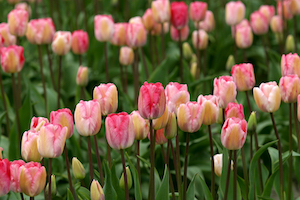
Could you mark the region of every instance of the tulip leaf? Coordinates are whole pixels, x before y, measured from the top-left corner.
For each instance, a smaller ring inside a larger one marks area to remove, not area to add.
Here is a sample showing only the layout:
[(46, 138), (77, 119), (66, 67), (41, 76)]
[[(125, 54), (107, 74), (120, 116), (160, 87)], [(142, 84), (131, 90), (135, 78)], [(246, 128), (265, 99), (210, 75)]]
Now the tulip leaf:
[(18, 135), (16, 125), (16, 121), (14, 121), (13, 126), (11, 128), (9, 136), (9, 146), (8, 157), (10, 161), (15, 160), (19, 158), (19, 145), (20, 147), (18, 140), (19, 142)]
[(118, 200), (122, 200), (125, 199), (125, 194), (124, 190), (121, 189), (119, 182), (119, 180), (116, 174), (115, 164), (114, 162), (111, 168), (112, 182), (112, 184), (117, 194), (118, 198)]
[(263, 191), (262, 196), (263, 197), (265, 198), (270, 197), (272, 190), (275, 178), (278, 174), (278, 168), (276, 171), (272, 173), (272, 174), (267, 181)]
[(84, 187), (80, 187), (77, 191), (77, 193), (79, 197), (80, 198), (84, 200), (85, 199), (90, 199), (90, 191), (86, 188)]
[(69, 188), (67, 188), (67, 200), (74, 200), (74, 199), (71, 192)]
[(30, 98), (30, 94), (31, 92), (32, 91), (28, 90), (27, 95), (24, 101), (22, 106), (19, 111), (20, 122), (21, 128), (21, 132), (20, 134), (22, 135), (24, 131), (28, 130), (29, 129), (29, 125), (31, 121), (32, 115), (32, 106)]
[(117, 194), (114, 188), (112, 183), (111, 172), (108, 166), (108, 165), (107, 161), (102, 162), (104, 163), (104, 169), (106, 177), (105, 178), (105, 184), (103, 189), (105, 197), (105, 199), (116, 200), (117, 200)]
[[(222, 173), (220, 179), (219, 196), (222, 198), (220, 199), (224, 198), (224, 197), (226, 186), (227, 173), (229, 158), (229, 154), (228, 150), (224, 148), (223, 151), (223, 158)], [(231, 191), (232, 191), (233, 185), (233, 172), (231, 169), (230, 174), (229, 185), (228, 190)], [(229, 199), (233, 199), (232, 192), (228, 192), (228, 194), (227, 198)]]
[(169, 198), (169, 175), (167, 165), (165, 165), (164, 176), (161, 184), (157, 193), (156, 194), (155, 200), (164, 200)]
[(195, 174), (189, 185), (188, 189), (187, 190), (187, 199), (189, 199), (193, 200), (195, 197), (195, 182), (196, 178), (198, 175), (199, 174)]
[(213, 200), (212, 195), (210, 191), (205, 182), (199, 174), (198, 175), (200, 181), (201, 187), (202, 189), (206, 200)]
[(135, 198), (137, 200), (142, 200), (142, 196), (140, 186), (138, 174), (137, 170), (132, 163), (126, 151), (125, 154), (125, 155), (128, 162), (133, 176), (134, 182)]

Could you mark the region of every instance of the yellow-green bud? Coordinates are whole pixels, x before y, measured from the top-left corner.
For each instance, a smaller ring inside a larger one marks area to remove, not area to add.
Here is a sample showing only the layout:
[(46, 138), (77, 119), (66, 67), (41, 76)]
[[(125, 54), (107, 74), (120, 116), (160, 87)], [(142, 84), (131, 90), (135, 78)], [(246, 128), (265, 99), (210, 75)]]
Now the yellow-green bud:
[[(55, 175), (52, 174), (51, 177), (51, 195), (52, 197), (56, 196), (57, 191), (56, 186), (56, 182)], [(47, 183), (45, 190), (46, 194), (50, 193), (49, 192), (49, 183)]]
[(193, 53), (191, 59), (190, 63), (192, 66), (193, 63), (197, 63), (197, 56), (194, 54)]
[(191, 64), (190, 72), (193, 78), (196, 78), (197, 72), (197, 62), (196, 64), (195, 62)]
[(177, 123), (176, 116), (174, 112), (170, 113), (169, 112), (169, 116), (167, 124), (165, 128), (164, 134), (167, 139), (171, 139), (174, 138), (177, 132)]
[(219, 112), (217, 120), (218, 125), (219, 124), (223, 124), (223, 108), (222, 110), (220, 107)]
[[(126, 168), (127, 181), (128, 187), (128, 191), (132, 186), (132, 176), (129, 168), (127, 166)], [(124, 190), (125, 188), (124, 174), (123, 172), (119, 182), (120, 187)]]
[(249, 131), (251, 132), (256, 130), (257, 125), (256, 116), (256, 112), (254, 111), (253, 110), (249, 117), (247, 125), (248, 132)]
[(72, 162), (72, 166), (73, 174), (76, 179), (84, 179), (85, 177), (85, 170), (81, 162), (75, 157), (73, 157)]
[(295, 44), (293, 35), (288, 35), (286, 41), (286, 51), (289, 52), (294, 52), (295, 50)]
[(105, 200), (105, 196), (102, 188), (98, 181), (94, 180), (93, 180), (90, 187), (90, 192), (91, 200)]
[(183, 55), (186, 60), (190, 60), (192, 58), (193, 52), (191, 48), (191, 47), (188, 42), (184, 42), (183, 45)]
[(230, 71), (233, 65), (235, 65), (235, 60), (233, 55), (229, 55), (229, 56), (226, 63), (226, 70)]

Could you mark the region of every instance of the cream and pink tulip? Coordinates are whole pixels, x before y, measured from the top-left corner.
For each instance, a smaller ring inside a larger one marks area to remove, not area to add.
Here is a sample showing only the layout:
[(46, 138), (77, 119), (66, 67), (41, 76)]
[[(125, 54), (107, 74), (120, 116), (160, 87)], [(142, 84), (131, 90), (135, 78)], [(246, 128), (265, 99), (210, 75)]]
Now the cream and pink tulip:
[(168, 120), (169, 116), (169, 112), (167, 107), (165, 107), (165, 110), (162, 116), (158, 118), (153, 120), (153, 128), (156, 130), (158, 130), (166, 127)]
[(1, 38), (5, 41), (2, 41), (2, 45), (6, 47), (10, 46), (11, 45), (15, 45), (16, 43), (16, 36), (12, 35), (9, 31), (9, 29), (8, 24), (3, 22), (4, 23), (0, 23), (0, 35), (3, 37)]
[(124, 46), (120, 48), (119, 58), (119, 62), (123, 65), (129, 65), (133, 64), (134, 60), (134, 52), (132, 48)]
[(128, 23), (115, 23), (114, 26), (114, 32), (112, 37), (110, 41), (111, 43), (112, 44), (117, 46), (121, 46), (126, 45), (126, 35)]
[(300, 95), (298, 95), (297, 100), (297, 111), (298, 121), (300, 121)]
[(207, 8), (207, 4), (206, 2), (194, 1), (196, 2), (191, 2), (189, 6), (189, 11), (190, 19), (194, 22), (199, 22), (204, 20), (206, 15)]
[(10, 174), (10, 162), (6, 159), (0, 159), (0, 175), (1, 179), (0, 184), (0, 197), (5, 195), (9, 192), (10, 186), (11, 175)]
[[(277, 1), (277, 11), (278, 15), (282, 16), (282, 7), (283, 9), (283, 15), (285, 20), (290, 19), (294, 16), (293, 15), (291, 8), (291, 0), (286, 0), (282, 1)], [(283, 6), (282, 4), (283, 2)]]
[(11, 173), (10, 179), (11, 177), (10, 186), (10, 191), (17, 193), (20, 193), (21, 191), (19, 178), (20, 178), (21, 167), (26, 163), (22, 160), (15, 160), (11, 162), (10, 163), (10, 175)]
[[(213, 12), (209, 10), (206, 11), (206, 12), (204, 21), (199, 22), (199, 29), (203, 29), (204, 31), (209, 32), (213, 31), (215, 28), (215, 20)], [(195, 26), (197, 27), (196, 24)]]
[(217, 79), (216, 77), (214, 80), (214, 90), (213, 94), (217, 96), (218, 97), (218, 101), (219, 107), (225, 109), (229, 102), (234, 102), (236, 97), (237, 92), (236, 89), (236, 85), (234, 82), (232, 77), (230, 76), (221, 76)]
[(8, 24), (9, 30), (12, 35), (19, 36), (24, 36), (26, 32), (29, 16), (28, 12), (22, 9), (14, 9), (12, 10), (11, 10), (7, 17), (8, 19)]
[(152, 11), (154, 20), (158, 23), (160, 23), (169, 22), (170, 20), (171, 12), (170, 8), (170, 4), (169, 0), (154, 0), (156, 1), (152, 1), (151, 6)]
[(21, 144), (21, 154), (23, 159), (28, 162), (30, 161), (39, 162), (41, 161), (43, 157), (40, 154), (37, 147), (37, 140), (39, 136), (39, 132), (38, 132), (34, 130), (30, 130), (23, 133)]
[(54, 53), (60, 56), (67, 54), (70, 51), (72, 42), (72, 37), (71, 32), (67, 31), (57, 31), (54, 36), (52, 44), (52, 49)]
[(277, 33), (282, 33), (283, 31), (283, 21), (281, 16), (277, 15), (276, 15), (271, 18), (270, 27), (272, 31), (272, 32)]
[(114, 32), (114, 22), (111, 16), (112, 15), (96, 15), (94, 18), (94, 31), (96, 39), (101, 42), (106, 42), (110, 41), (113, 36)]
[(141, 117), (138, 111), (133, 111), (130, 115), (132, 119), (134, 126), (135, 141), (136, 140), (142, 140), (146, 138), (150, 130), (149, 124), (149, 120), (147, 120)]
[(76, 83), (77, 85), (82, 87), (86, 87), (88, 83), (88, 67), (86, 67), (80, 66), (78, 69), (77, 75), (76, 78)]
[(295, 103), (297, 100), (297, 98), (300, 93), (300, 80), (298, 76), (296, 75), (287, 75), (280, 78), (279, 85), (281, 97), (282, 101), (286, 103)]
[(30, 20), (27, 26), (26, 36), (30, 43), (35, 44), (41, 45), (42, 44), (51, 44), (55, 33), (55, 27), (53, 22), (51, 18), (42, 18), (38, 19), (34, 19)]
[(237, 25), (239, 23), (244, 19), (245, 13), (245, 5), (240, 1), (235, 1), (237, 2), (231, 1), (227, 3), (225, 9), (225, 15), (226, 23), (231, 26)]
[(54, 124), (58, 124), (62, 126), (62, 127), (66, 127), (68, 128), (67, 133), (67, 139), (71, 137), (73, 135), (74, 125), (73, 115), (70, 109), (66, 108), (65, 108), (55, 111), (51, 111), (50, 116), (50, 123)]
[(135, 23), (140, 24), (142, 24), (144, 27), (143, 22), (143, 21), (141, 17), (140, 16), (137, 16), (130, 18), (128, 23), (131, 24)]
[(154, 20), (153, 13), (152, 14), (152, 9), (150, 8), (148, 8), (145, 12), (143, 16), (142, 17), (143, 24), (145, 28), (147, 31), (151, 31), (156, 23)]
[(175, 28), (172, 25), (170, 31), (170, 32), (172, 40), (177, 41), (179, 41), (179, 33), (180, 35), (180, 40), (181, 42), (186, 41), (189, 35), (189, 28), (187, 24), (186, 26), (179, 30)]
[(182, 1), (180, 2), (172, 2), (171, 5), (170, 9), (171, 13), (171, 17), (170, 21), (173, 27), (179, 30), (186, 26), (188, 23), (188, 18), (189, 20), (188, 13), (188, 7), (186, 3)]
[(118, 107), (118, 94), (117, 87), (112, 83), (109, 83), (105, 84), (101, 84), (93, 89), (93, 99), (98, 101), (101, 109), (101, 114), (104, 116), (116, 112), (116, 111)]
[(229, 103), (225, 109), (225, 119), (231, 118), (233, 117), (241, 119), (244, 119), (245, 118), (244, 113), (244, 109), (242, 104), (238, 104), (234, 102), (233, 103)]
[(202, 124), (204, 116), (204, 114), (202, 110), (202, 106), (199, 103), (195, 102), (188, 102), (188, 103), (180, 105), (177, 112), (177, 122), (180, 129), (185, 132), (192, 133), (193, 133), (199, 130)]
[(147, 41), (147, 32), (143, 24), (137, 23), (132, 23), (128, 25), (126, 33), (126, 42), (127, 46), (131, 47), (132, 48), (136, 48), (141, 47), (145, 45)]
[(21, 71), (23, 67), (25, 61), (24, 54), (24, 50), (22, 46), (12, 45), (12, 46), (0, 48), (1, 64), (1, 66), (4, 72), (9, 73), (17, 73)]
[[(203, 30), (195, 30), (194, 32), (193, 30), (192, 36), (192, 40), (194, 48), (198, 48), (199, 50), (203, 50), (207, 48), (208, 44), (208, 34)], [(198, 40), (197, 38), (198, 36)]]
[(231, 70), (231, 73), (233, 80), (235, 83), (238, 91), (247, 91), (252, 89), (255, 85), (255, 78), (253, 66), (251, 63), (241, 63), (243, 64), (238, 64), (233, 66)]
[(199, 103), (202, 108), (203, 115), (204, 115), (202, 124), (203, 123), (205, 125), (210, 125), (216, 123), (218, 118), (219, 113), (218, 98), (218, 97), (213, 95), (209, 95), (203, 96), (204, 95), (199, 95), (197, 99), (198, 104)]
[(190, 95), (187, 86), (187, 84), (181, 84), (177, 82), (171, 82), (166, 86), (165, 91), (166, 103), (169, 111), (170, 113), (175, 112), (173, 113), (177, 114), (177, 110), (180, 104), (184, 104), (190, 101)]
[(49, 120), (47, 118), (41, 117), (34, 117), (31, 119), (30, 130), (35, 130), (33, 131), (39, 132), (41, 127), (46, 123), (49, 123)]
[(300, 13), (300, 1), (298, 0), (291, 0), (291, 3), (290, 8), (293, 15), (299, 15)]
[(275, 13), (275, 7), (270, 5), (262, 5), (260, 6), (258, 11), (262, 13), (264, 15), (268, 22), (269, 24), (271, 21), (271, 20)]
[(293, 53), (290, 53), (286, 55), (283, 54), (281, 58), (281, 72), (282, 76), (292, 75), (295, 74), (299, 76), (300, 76), (300, 58), (297, 53), (291, 54)]
[(90, 187), (90, 192), (91, 200), (105, 200), (105, 196), (102, 188), (100, 184), (97, 180), (93, 180)]
[(89, 45), (89, 40), (88, 33), (82, 30), (77, 30), (72, 33), (72, 40), (71, 47), (74, 54), (78, 54), (79, 55), (83, 54), (88, 51)]
[(243, 49), (249, 48), (252, 45), (253, 41), (253, 34), (251, 28), (252, 27), (247, 26), (246, 27), (236, 28), (235, 36), (235, 41), (238, 48)]
[(258, 35), (262, 35), (267, 33), (269, 28), (269, 25), (268, 20), (265, 16), (264, 14), (259, 11), (254, 11), (250, 16), (250, 23), (254, 34)]

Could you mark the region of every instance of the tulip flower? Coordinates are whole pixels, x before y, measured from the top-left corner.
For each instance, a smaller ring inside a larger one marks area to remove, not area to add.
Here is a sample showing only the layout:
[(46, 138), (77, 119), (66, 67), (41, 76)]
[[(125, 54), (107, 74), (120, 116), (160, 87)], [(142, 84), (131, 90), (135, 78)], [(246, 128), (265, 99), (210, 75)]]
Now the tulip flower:
[(236, 34), (235, 41), (238, 48), (245, 49), (251, 46), (253, 42), (253, 34), (251, 28), (252, 27), (242, 27), (240, 28), (236, 28)]
[(142, 17), (143, 24), (145, 28), (147, 31), (151, 31), (156, 23), (154, 20), (153, 13), (152, 14), (152, 9), (150, 8), (148, 8), (145, 12), (143, 16)]
[(242, 104), (238, 104), (234, 102), (235, 103), (229, 103), (225, 109), (225, 119), (231, 118), (233, 117), (241, 119), (244, 119), (245, 118), (244, 113), (243, 105)]
[(11, 175), (10, 174), (10, 162), (6, 159), (0, 159), (0, 175), (1, 179), (0, 184), (0, 197), (5, 195), (9, 192), (10, 186)]
[(93, 100), (91, 101), (80, 101), (76, 106), (74, 114), (75, 124), (77, 130), (79, 134), (83, 136), (87, 136), (96, 135), (99, 131), (101, 127), (101, 112), (100, 105), (97, 100)]
[(70, 109), (66, 108), (62, 109), (60, 109), (56, 111), (52, 111), (50, 114), (50, 123), (54, 124), (58, 124), (62, 126), (62, 127), (66, 127), (68, 128), (67, 135), (67, 139), (71, 137), (73, 134), (74, 124), (73, 115)]
[(19, 179), (21, 191), (22, 192), (31, 197), (33, 197), (37, 195), (42, 192), (42, 191), (45, 187), (46, 181), (46, 170), (44, 166), (41, 166), (41, 164), (36, 162), (29, 162), (24, 165), (21, 169), (20, 175), (20, 179)]
[(16, 43), (16, 36), (12, 35), (9, 31), (9, 29), (8, 24), (3, 22), (4, 23), (0, 23), (0, 34), (2, 38), (4, 41), (2, 42), (5, 47), (7, 47), (11, 45), (15, 45)]
[(169, 24), (170, 23), (166, 22), (164, 24), (163, 22), (163, 27), (162, 29), (162, 25), (157, 23), (155, 24), (151, 32), (151, 35), (156, 36), (161, 35), (163, 30), (164, 35), (165, 34), (169, 32)]
[(199, 22), (204, 20), (207, 9), (207, 3), (203, 2), (202, 2), (194, 1), (196, 2), (191, 2), (189, 6), (189, 13), (190, 17), (193, 22)]
[(132, 48), (136, 48), (141, 47), (145, 45), (147, 41), (147, 32), (143, 25), (144, 24), (136, 23), (132, 23), (128, 25), (126, 33), (126, 42), (127, 46), (131, 47)]
[(37, 144), (38, 152), (39, 152), (41, 156), (48, 158), (54, 158), (58, 157), (62, 154), (66, 140), (68, 131), (68, 127), (62, 127), (61, 125), (57, 124), (46, 123), (45, 125), (41, 127), (40, 134), (37, 140)]
[(300, 1), (298, 0), (291, 0), (290, 8), (293, 15), (299, 15), (300, 13)]
[(300, 76), (300, 59), (297, 53), (291, 54), (293, 53), (290, 53), (286, 55), (283, 54), (281, 58), (281, 72), (282, 76), (292, 75), (295, 74), (299, 76)]
[(93, 180), (90, 187), (90, 192), (91, 200), (105, 200), (105, 196), (102, 188), (98, 181), (94, 180)]
[(138, 111), (133, 111), (130, 115), (132, 119), (134, 126), (135, 140), (142, 140), (146, 138), (150, 130), (149, 124), (149, 120), (147, 120), (141, 117)]
[(35, 44), (41, 45), (42, 44), (48, 44), (52, 43), (53, 38), (55, 33), (55, 27), (53, 22), (51, 18), (42, 18), (38, 19), (34, 19), (30, 20), (27, 27), (26, 36), (30, 43)]
[[(187, 24), (186, 26), (179, 30), (175, 28), (172, 25), (171, 28), (171, 32), (170, 30), (172, 40), (176, 41), (180, 41), (179, 40), (179, 38), (181, 42), (185, 41), (186, 40), (187, 40), (189, 33), (189, 28)], [(180, 38), (179, 37), (179, 33), (180, 34)]]
[(221, 133), (221, 140), (222, 144), (226, 149), (231, 150), (237, 150), (242, 148), (245, 142), (247, 134), (247, 124), (246, 120), (233, 117), (234, 118), (228, 118), (225, 122), (222, 128)]
[(146, 119), (154, 119), (158, 118), (162, 116), (165, 110), (166, 102), (165, 92), (163, 87), (161, 83), (150, 83), (144, 82), (144, 85), (140, 88), (138, 100), (138, 109), (141, 116)]
[(256, 111), (252, 111), (250, 115), (248, 120), (247, 127), (248, 131), (252, 131), (250, 132), (256, 131), (257, 124), (256, 117)]
[(195, 132), (199, 130), (201, 126), (203, 121), (204, 115), (202, 108), (199, 103), (195, 102), (188, 102), (185, 104), (181, 104), (178, 108), (177, 115), (178, 125), (181, 130), (185, 132), (191, 133)]
[(287, 0), (283, 1), (283, 6), (281, 1), (277, 1), (277, 11), (278, 15), (282, 16), (282, 7), (283, 9), (283, 13), (284, 19), (291, 19), (293, 16), (291, 8), (291, 0)]
[(105, 42), (110, 41), (113, 36), (114, 32), (114, 22), (111, 16), (109, 15), (96, 15), (94, 18), (94, 23), (95, 27), (94, 30), (96, 39), (101, 42)]
[[(192, 40), (194, 48), (199, 48), (199, 50), (203, 50), (207, 48), (208, 42), (208, 37), (207, 33), (203, 30), (195, 30), (197, 31), (193, 31), (192, 36)], [(197, 38), (198, 36), (198, 40)]]
[(237, 28), (238, 29), (240, 29), (245, 27), (249, 27), (251, 28), (250, 22), (246, 19), (243, 19), (242, 21), (235, 26), (232, 26), (231, 29), (232, 33), (232, 37), (235, 38)]
[(169, 111), (169, 115), (167, 124), (164, 131), (164, 134), (167, 139), (171, 139), (175, 137), (177, 133), (177, 123), (176, 116), (174, 112), (170, 113)]
[(27, 11), (20, 9), (15, 9), (11, 10), (7, 17), (8, 19), (8, 24), (9, 30), (12, 35), (19, 36), (24, 36), (26, 32), (28, 21), (29, 16)]
[(77, 85), (82, 87), (86, 87), (88, 83), (88, 67), (86, 67), (80, 66), (78, 69), (77, 75), (76, 78), (76, 83)]
[(293, 35), (288, 35), (286, 39), (286, 41), (285, 48), (287, 52), (294, 52), (295, 50), (295, 43)]
[(29, 16), (31, 16), (31, 12), (32, 14), (31, 9), (31, 8), (29, 4), (24, 2), (20, 2), (22, 3), (17, 3), (14, 8), (15, 9), (21, 9), (27, 11)]
[[(126, 171), (128, 186), (128, 188), (129, 190), (132, 186), (132, 177), (131, 172), (129, 168), (130, 167), (126, 167)], [(119, 183), (121, 189), (125, 190), (124, 174), (125, 173), (122, 173)]]
[(162, 23), (167, 22), (170, 20), (171, 13), (170, 8), (170, 4), (169, 0), (154, 0), (156, 1), (152, 1), (151, 6), (152, 11), (154, 20), (158, 23)]
[(226, 62), (226, 70), (230, 71), (235, 64), (235, 60), (233, 55), (229, 55), (229, 56)]
[(296, 75), (289, 75), (281, 77), (279, 84), (280, 92), (282, 101), (286, 103), (293, 103), (297, 101), (297, 98), (300, 93), (300, 80), (298, 76)]
[(1, 64), (1, 66), (4, 72), (9, 73), (17, 73), (21, 71), (23, 67), (25, 61), (24, 54), (23, 55), (24, 50), (23, 47), (15, 45), (12, 45), (12, 46), (0, 48)]
[(93, 98), (97, 100), (99, 103), (101, 110), (102, 115), (105, 116), (112, 113), (116, 112), (116, 111), (118, 107), (118, 92), (116, 86), (112, 83), (109, 83), (105, 84), (101, 84), (98, 86), (94, 88), (93, 94)]
[(78, 179), (84, 179), (85, 177), (85, 170), (81, 162), (75, 157), (73, 157), (72, 160), (72, 170), (75, 178)]
[(218, 100), (217, 96), (212, 95), (202, 96), (204, 95), (199, 95), (197, 101), (202, 107), (202, 111), (204, 116), (205, 116), (202, 123), (205, 125), (210, 125), (217, 122), (217, 120), (219, 112)]
[(129, 65), (133, 64), (134, 60), (134, 53), (132, 48), (124, 46), (120, 48), (119, 58), (119, 62), (123, 65)]
[(256, 103), (258, 107), (261, 111), (266, 112), (272, 113), (278, 110), (280, 105), (281, 101), (280, 89), (275, 81), (271, 82), (265, 83), (261, 83), (259, 87), (254, 87), (253, 91), (253, 95)]
[(143, 26), (143, 21), (141, 17), (140, 16), (136, 16), (129, 19), (129, 24), (142, 24)]
[(272, 31), (272, 32), (277, 33), (282, 33), (283, 31), (283, 21), (281, 16), (277, 15), (276, 15), (271, 18), (270, 27)]
[(124, 112), (116, 114), (109, 114), (106, 118), (105, 122), (106, 134), (106, 138), (109, 145), (114, 149), (125, 149), (129, 147), (133, 144), (135, 136), (134, 129), (134, 125), (131, 116)]
[(215, 28), (215, 20), (214, 15), (211, 11), (207, 10), (206, 12), (204, 21), (199, 22), (199, 29), (203, 29), (204, 31), (209, 32), (213, 31)]
[(31, 120), (30, 130), (35, 130), (33, 131), (39, 132), (41, 127), (46, 123), (49, 123), (49, 120), (47, 118), (41, 117), (33, 117)]
[(11, 180), (10, 185), (10, 191), (14, 192), (19, 193), (21, 192), (19, 179), (20, 177), (21, 167), (26, 163), (22, 160), (15, 160), (11, 162), (10, 163), (10, 171), (11, 177), (10, 175)]
[(67, 54), (70, 50), (72, 42), (72, 36), (70, 32), (66, 31), (57, 31), (54, 36), (52, 44), (52, 49), (54, 53), (61, 56)]
[(112, 44), (118, 46), (126, 45), (126, 35), (128, 23), (115, 23), (114, 26), (114, 32), (112, 37), (110, 41), (111, 43)]
[(218, 103), (220, 108), (226, 108), (229, 102), (234, 102), (236, 97), (236, 85), (234, 82), (232, 77), (230, 76), (221, 76), (217, 79), (216, 77), (214, 80), (214, 90), (213, 94), (217, 96), (218, 98)]
[(186, 84), (180, 84), (176, 82), (171, 82), (166, 86), (165, 91), (166, 101), (169, 112), (173, 112), (177, 115), (177, 111), (180, 104), (184, 104), (190, 101), (190, 95)]
[[(162, 129), (156, 130), (155, 141), (155, 145), (160, 145), (164, 144), (168, 142), (168, 140), (165, 136), (165, 130), (163, 127)], [(150, 131), (148, 134), (148, 139), (151, 140)]]
[(271, 21), (271, 20), (275, 13), (275, 9), (274, 6), (268, 5), (262, 5), (260, 6), (258, 11), (262, 13), (264, 15), (268, 22), (269, 24)]
[[(219, 177), (221, 177), (223, 164), (223, 154), (218, 154), (214, 155), (214, 168), (215, 166), (214, 170), (215, 174)], [(231, 160), (231, 170), (233, 170), (233, 163)]]
[(172, 2), (171, 5), (170, 9), (171, 11), (171, 20), (170, 20), (172, 25), (175, 28), (179, 30), (186, 26), (188, 22), (188, 7), (185, 2), (181, 1), (183, 2)]
[(156, 131), (157, 130), (164, 128), (167, 125), (169, 114), (168, 108), (166, 107), (164, 112), (162, 116), (153, 120), (153, 127)]
[(39, 132), (37, 132), (34, 130), (30, 130), (23, 133), (21, 145), (21, 154), (23, 159), (27, 161), (29, 161), (40, 162), (43, 157), (40, 155), (37, 146), (37, 140), (39, 136)]
[(237, 25), (238, 23), (242, 21), (245, 15), (245, 5), (240, 1), (235, 1), (237, 2), (231, 1), (226, 4), (225, 13), (226, 23), (231, 26)]
[(71, 47), (74, 54), (79, 54), (79, 55), (83, 54), (88, 51), (89, 46), (89, 42), (88, 33), (82, 30), (77, 30), (72, 33), (72, 40)]
[(268, 25), (268, 20), (263, 13), (262, 13), (258, 11), (254, 11), (250, 16), (250, 22), (252, 29), (254, 33), (254, 34), (259, 35), (266, 34), (268, 31), (269, 23)]
[(241, 63), (243, 64), (238, 64), (233, 66), (231, 70), (231, 73), (233, 80), (235, 83), (238, 91), (246, 91), (250, 90), (254, 87), (255, 83), (255, 78), (253, 66), (251, 63)]

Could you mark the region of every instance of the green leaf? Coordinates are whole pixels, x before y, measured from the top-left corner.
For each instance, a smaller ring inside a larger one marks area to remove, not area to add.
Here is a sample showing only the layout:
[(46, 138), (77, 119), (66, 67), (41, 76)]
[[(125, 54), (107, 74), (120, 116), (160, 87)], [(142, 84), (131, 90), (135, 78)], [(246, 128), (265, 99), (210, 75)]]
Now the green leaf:
[(187, 190), (187, 199), (193, 200), (195, 197), (195, 181), (198, 174), (195, 174), (189, 185), (188, 189)]
[(138, 174), (137, 170), (132, 163), (126, 151), (125, 154), (125, 155), (128, 162), (133, 176), (134, 182), (135, 198), (137, 200), (142, 200), (142, 196), (140, 186)]
[(114, 162), (111, 168), (112, 182), (112, 183), (115, 190), (117, 194), (118, 198), (118, 200), (122, 200), (125, 199), (125, 194), (124, 189), (123, 191), (120, 187), (119, 180), (116, 174), (115, 164)]
[(102, 162), (104, 163), (104, 169), (106, 177), (105, 178), (105, 184), (103, 190), (104, 190), (105, 198), (105, 199), (116, 200), (117, 200), (117, 194), (112, 184), (111, 172), (108, 166), (108, 165), (107, 161)]
[(74, 200), (74, 199), (71, 192), (69, 188), (67, 188), (67, 200)]
[(80, 187), (78, 191), (77, 192), (77, 193), (79, 197), (79, 198), (84, 199), (90, 199), (90, 191), (88, 189), (84, 187)]
[(199, 174), (198, 173), (199, 180), (200, 178), (201, 187), (205, 196), (205, 199), (208, 200), (213, 200), (212, 195), (204, 180), (203, 180)]
[(165, 165), (164, 176), (162, 182), (158, 191), (156, 194), (155, 200), (165, 200), (169, 198), (169, 175), (167, 165)]
[(15, 160), (19, 158), (19, 151), (20, 153), (19, 146), (20, 146), (18, 136), (16, 125), (16, 121), (14, 121), (13, 126), (11, 128), (9, 136), (9, 147), (8, 156), (9, 160)]
[(264, 189), (263, 194), (262, 192), (262, 197), (266, 198), (270, 197), (272, 190), (275, 178), (278, 174), (278, 168), (277, 171), (273, 172), (272, 174), (267, 181), (265, 186)]

